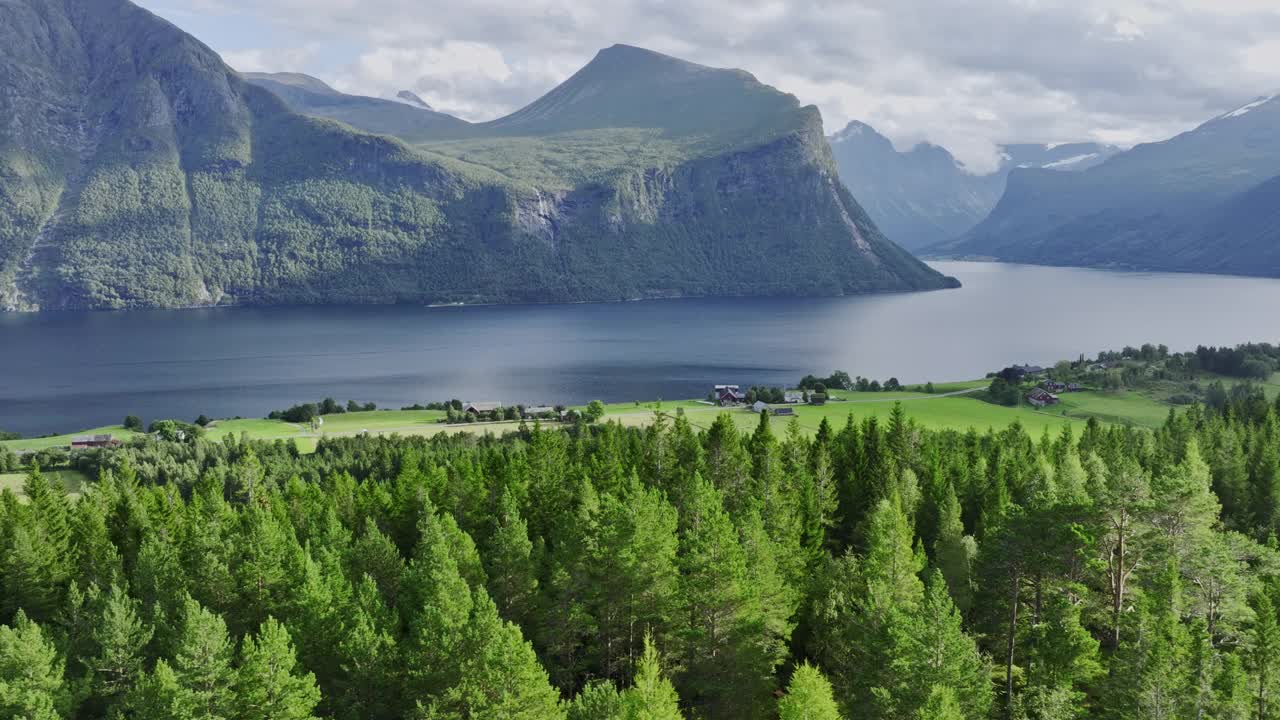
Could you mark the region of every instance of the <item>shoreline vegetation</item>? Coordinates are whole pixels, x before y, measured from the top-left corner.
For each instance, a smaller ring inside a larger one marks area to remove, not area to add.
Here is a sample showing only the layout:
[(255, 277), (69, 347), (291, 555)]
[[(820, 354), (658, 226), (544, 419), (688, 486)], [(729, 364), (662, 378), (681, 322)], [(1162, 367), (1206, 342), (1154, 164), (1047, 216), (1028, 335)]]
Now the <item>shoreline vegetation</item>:
[[(1144, 345), (1058, 363), (1010, 385), (1007, 380), (1018, 365), (988, 374), (988, 378), (957, 382), (902, 384), (894, 377), (883, 383), (838, 372), (827, 378), (804, 377), (795, 388), (805, 392), (805, 403), (791, 406), (800, 431), (810, 436), (825, 422), (840, 425), (848, 419), (887, 418), (900, 403), (909, 417), (926, 429), (980, 431), (1019, 424), (1031, 434), (1082, 426), (1089, 421), (1154, 429), (1163, 425), (1172, 409), (1198, 402), (1221, 405), (1227, 393), (1236, 385), (1257, 385), (1268, 398), (1280, 394), (1280, 348), (1253, 343), (1231, 348), (1200, 348), (1194, 352), (1174, 353), (1164, 346)], [(524, 416), (526, 406), (506, 406), (481, 417), (462, 412), (463, 402), (455, 400), (388, 409), (354, 401), (340, 403), (330, 399), (272, 412), (267, 419), (242, 418), (210, 419), (202, 415), (191, 423), (169, 419), (151, 423), (144, 433), (141, 419), (129, 417), (126, 425), (106, 426), (33, 438), (0, 437), (0, 449), (24, 455), (69, 446), (75, 437), (106, 434), (126, 443), (163, 429), (170, 434), (184, 430), (216, 441), (226, 437), (293, 442), (303, 453), (313, 452), (319, 439), (360, 435), (430, 436), (460, 432), (501, 435), (519, 430), (523, 424), (570, 425), (586, 414), (589, 421), (617, 422), (625, 427), (643, 427), (682, 414), (695, 429), (706, 430), (726, 411), (740, 430), (747, 431), (756, 423), (750, 400), (728, 409), (703, 399), (657, 400), (604, 403), (588, 414), (588, 405), (541, 408), (556, 411), (538, 417)], [(1058, 404), (1038, 408), (1026, 400), (1027, 391), (1050, 378), (1054, 383), (1082, 382), (1080, 392), (1063, 393)], [(825, 404), (809, 405), (809, 392), (819, 386), (826, 393)], [(751, 392), (770, 390), (780, 397), (782, 388), (751, 388)]]

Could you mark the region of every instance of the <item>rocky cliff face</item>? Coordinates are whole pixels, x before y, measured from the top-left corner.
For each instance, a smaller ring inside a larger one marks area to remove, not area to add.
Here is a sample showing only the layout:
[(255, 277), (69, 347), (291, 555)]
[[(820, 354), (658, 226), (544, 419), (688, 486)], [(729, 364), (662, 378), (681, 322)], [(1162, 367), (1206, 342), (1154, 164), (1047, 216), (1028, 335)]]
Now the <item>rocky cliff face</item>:
[(875, 222), (894, 242), (913, 250), (956, 238), (982, 221), (999, 202), (1010, 173), (1018, 169), (1037, 168), (1061, 172), (1083, 171), (1119, 152), (1119, 148), (1089, 143), (1058, 145), (1009, 144), (1000, 148), (1003, 161), (996, 171), (981, 175), (970, 172), (944, 148), (926, 143), (900, 153), (889, 140), (866, 123), (852, 122), (830, 139), (842, 179), (868, 211)]
[[(508, 123), (500, 132), (450, 129), (451, 137), (417, 146), (295, 113), (275, 94), (246, 82), (201, 43), (125, 0), (17, 0), (0, 5), (0, 138), (0, 301), (10, 309), (120, 308), (291, 302), (522, 302), (722, 294), (830, 294), (939, 288), (954, 284), (887, 242), (837, 180), (816, 111), (738, 74), (662, 60), (669, 72), (687, 73), (696, 79), (680, 85), (681, 128), (628, 128), (621, 135), (586, 116), (624, 124), (627, 113), (665, 101), (651, 96), (611, 108), (575, 106), (576, 127), (557, 135), (553, 107), (535, 114), (541, 136), (531, 140)], [(687, 113), (708, 88), (720, 102), (742, 97), (739, 107), (768, 111), (737, 122), (732, 135), (709, 137)], [(617, 151), (614, 139), (653, 132), (653, 157)], [(585, 143), (605, 159), (569, 172), (553, 171)], [(634, 58), (615, 55), (610, 60), (634, 71)]]

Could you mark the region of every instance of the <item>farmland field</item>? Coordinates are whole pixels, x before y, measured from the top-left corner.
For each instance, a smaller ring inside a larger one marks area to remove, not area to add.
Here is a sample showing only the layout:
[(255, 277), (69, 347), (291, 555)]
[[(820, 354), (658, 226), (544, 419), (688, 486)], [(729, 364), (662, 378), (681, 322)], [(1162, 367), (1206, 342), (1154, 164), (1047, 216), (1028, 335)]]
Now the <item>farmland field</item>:
[[(936, 386), (934, 395), (916, 392), (839, 392), (832, 395), (841, 399), (820, 407), (798, 406), (793, 409), (803, 431), (815, 433), (823, 418), (839, 428), (851, 414), (857, 420), (870, 416), (887, 419), (896, 404), (901, 403), (907, 415), (922, 426), (933, 429), (980, 430), (1004, 427), (1016, 421), (1033, 434), (1058, 430), (1065, 425), (1082, 426), (1091, 416), (1103, 422), (1155, 427), (1165, 420), (1171, 405), (1135, 391), (1066, 393), (1062, 404), (1039, 411), (1029, 406), (1007, 407), (991, 404), (966, 394), (985, 385), (986, 380)], [(424, 410), (399, 410), (345, 413), (325, 416), (323, 424), (316, 432), (303, 425), (267, 419), (234, 419), (217, 421), (209, 427), (206, 437), (214, 441), (229, 435), (254, 439), (295, 441), (303, 452), (312, 452), (319, 438), (367, 433), (424, 436), (456, 432), (501, 434), (519, 428), (518, 422), (487, 422), (451, 425), (440, 423), (443, 412)], [(682, 410), (696, 428), (708, 428), (721, 412), (728, 412), (742, 430), (750, 430), (757, 422), (757, 415), (743, 408), (723, 409), (700, 399), (607, 404), (605, 419), (633, 427), (651, 424), (657, 411), (670, 415)], [(54, 437), (3, 442), (4, 446), (19, 452), (68, 445), (73, 434)], [(85, 431), (77, 434), (104, 432), (126, 440), (134, 435), (117, 426)], [(966, 393), (948, 396), (944, 393)]]
[[(41, 473), (52, 481), (61, 481), (70, 497), (78, 497), (84, 484), (90, 480), (86, 475), (76, 470), (67, 469), (47, 470)], [(0, 494), (9, 489), (17, 494), (19, 498), (23, 498), (23, 487), (27, 476), (27, 472), (0, 473)]]

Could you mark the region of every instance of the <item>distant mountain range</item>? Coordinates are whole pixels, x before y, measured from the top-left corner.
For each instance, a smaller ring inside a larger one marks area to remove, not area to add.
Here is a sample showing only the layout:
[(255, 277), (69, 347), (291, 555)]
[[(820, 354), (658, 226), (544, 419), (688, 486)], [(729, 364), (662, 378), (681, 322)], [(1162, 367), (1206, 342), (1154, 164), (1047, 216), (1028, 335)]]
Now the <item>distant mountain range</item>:
[(421, 141), (439, 137), (466, 126), (466, 122), (450, 115), (436, 112), (414, 94), (404, 91), (394, 100), (343, 94), (316, 78), (300, 73), (243, 73), (242, 77), (251, 83), (269, 90), (287, 103), (289, 107), (304, 114), (336, 120), (369, 132), (396, 136), (411, 142)]
[(1037, 168), (1062, 171), (1082, 171), (1099, 164), (1120, 151), (1118, 147), (1089, 143), (1050, 145), (1017, 144), (1001, 146), (1002, 164), (995, 173), (973, 174), (942, 147), (924, 142), (907, 151), (896, 150), (890, 140), (865, 123), (854, 121), (829, 139), (842, 180), (888, 237), (905, 248), (914, 250), (957, 238), (978, 224), (993, 210), (1003, 194), (1009, 174), (1019, 168)]
[(1140, 145), (1080, 173), (1058, 173), (1041, 169), (1018, 169), (1009, 174), (1007, 190), (990, 215), (962, 237), (924, 249), (930, 254), (949, 257), (977, 257), (1029, 263), (1280, 276), (1280, 98), (1260, 98), (1167, 141)]
[(539, 302), (707, 295), (823, 295), (944, 288), (957, 285), (885, 238), (839, 180), (818, 111), (738, 70), (713, 69), (626, 45), (609, 47), (565, 83), (511, 116), (476, 125), (404, 101), (347, 96), (305, 75), (240, 76), (200, 41), (126, 0), (9, 0), (0, 4), (0, 307), (27, 309), (171, 307), (236, 303)]

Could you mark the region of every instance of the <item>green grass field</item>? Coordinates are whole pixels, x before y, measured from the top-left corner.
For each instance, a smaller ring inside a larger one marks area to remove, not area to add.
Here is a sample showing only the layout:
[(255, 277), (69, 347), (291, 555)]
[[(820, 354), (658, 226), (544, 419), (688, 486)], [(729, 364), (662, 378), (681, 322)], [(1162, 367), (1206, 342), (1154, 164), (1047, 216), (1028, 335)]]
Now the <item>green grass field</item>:
[[(78, 498), (84, 484), (91, 481), (86, 475), (76, 470), (67, 469), (42, 471), (43, 475), (52, 481), (60, 480), (71, 498)], [(20, 499), (25, 499), (23, 488), (27, 476), (26, 472), (0, 474), (0, 492), (11, 490), (18, 495)]]
[(1086, 419), (1094, 416), (1100, 421), (1116, 424), (1126, 424), (1152, 428), (1160, 427), (1167, 418), (1172, 405), (1154, 399), (1147, 395), (1134, 391), (1121, 391), (1112, 393), (1100, 392), (1066, 393), (1061, 395), (1062, 403), (1056, 408), (1049, 408), (1048, 412), (1066, 412), (1069, 417)]
[[(924, 427), (935, 429), (980, 430), (1004, 427), (1017, 420), (1030, 432), (1038, 434), (1047, 429), (1055, 431), (1066, 425), (1083, 425), (1083, 419), (1038, 412), (1029, 407), (1009, 408), (990, 404), (969, 397), (938, 397), (926, 395), (917, 395), (899, 400), (833, 402), (821, 407), (804, 406), (794, 408), (800, 426), (806, 433), (815, 433), (824, 418), (838, 429), (851, 414), (858, 421), (870, 416), (887, 420), (897, 402), (901, 402), (907, 415)], [(724, 409), (707, 405), (682, 406), (692, 426), (707, 429), (721, 412), (728, 412), (741, 430), (750, 431), (758, 422), (758, 415), (745, 409)], [(639, 410), (633, 408), (605, 416), (607, 420), (616, 420), (627, 426), (643, 426), (653, 421), (653, 409)], [(674, 415), (676, 405), (663, 403), (662, 411)], [(790, 418), (777, 417), (775, 423), (788, 423)]]
[[(911, 392), (841, 392), (834, 395), (842, 399), (822, 407), (798, 406), (795, 414), (805, 432), (815, 432), (823, 418), (840, 428), (851, 413), (858, 421), (870, 415), (887, 419), (896, 403), (901, 402), (908, 416), (929, 429), (984, 430), (1006, 426), (1017, 420), (1032, 434), (1056, 431), (1066, 425), (1079, 426), (1092, 417), (1104, 422), (1157, 428), (1167, 416), (1171, 406), (1157, 397), (1136, 391), (1064, 393), (1062, 405), (1039, 410), (1026, 405), (1011, 408), (991, 404), (965, 394), (948, 396), (944, 393), (966, 392), (986, 387), (987, 380), (938, 385), (934, 394)], [(325, 416), (321, 429), (314, 433), (309, 427), (277, 420), (255, 419), (220, 420), (208, 428), (207, 438), (215, 441), (229, 435), (261, 440), (293, 440), (303, 452), (313, 452), (320, 437), (350, 436), (362, 433), (431, 436), (443, 433), (506, 433), (519, 427), (519, 423), (484, 423), (449, 425), (438, 422), (444, 414), (439, 411), (407, 410), (347, 413)], [(721, 412), (728, 412), (743, 431), (753, 429), (759, 418), (745, 409), (724, 410), (699, 399), (607, 404), (605, 421), (614, 420), (628, 426), (645, 426), (653, 421), (655, 410), (673, 414), (681, 408), (695, 427), (708, 428)], [(5, 446), (20, 452), (70, 444), (72, 434), (55, 437), (4, 442)], [(125, 440), (134, 435), (117, 426), (90, 430), (75, 435), (104, 431)], [(1280, 391), (1280, 375), (1272, 379), (1275, 389)]]
[(126, 430), (122, 426), (116, 425), (84, 430), (68, 434), (49, 437), (5, 441), (0, 444), (14, 451), (24, 451), (39, 450), (54, 447), (68, 447), (74, 437), (83, 435), (104, 434), (110, 434), (120, 440), (127, 440), (138, 435), (134, 432)]

